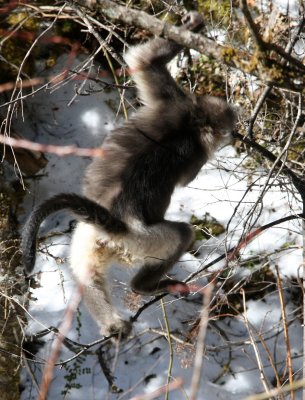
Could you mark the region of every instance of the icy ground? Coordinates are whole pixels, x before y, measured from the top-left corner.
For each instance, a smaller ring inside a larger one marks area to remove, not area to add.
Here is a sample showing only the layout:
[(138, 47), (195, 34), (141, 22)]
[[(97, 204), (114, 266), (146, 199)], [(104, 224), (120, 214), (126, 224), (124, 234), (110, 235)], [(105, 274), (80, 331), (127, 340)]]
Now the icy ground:
[[(239, 261), (232, 261), (228, 272), (217, 279), (212, 307), (224, 297), (224, 307), (218, 306), (212, 310), (205, 341), (202, 377), (198, 399), (209, 400), (223, 399), (230, 400), (244, 399), (251, 394), (263, 392), (264, 388), (258, 367), (259, 362), (269, 388), (276, 386), (275, 373), (270, 360), (280, 376), (285, 375), (287, 348), (285, 341), (279, 294), (271, 278), (271, 290), (246, 293), (246, 312), (241, 301), (234, 303), (237, 313), (227, 312), (225, 295), (227, 289), (234, 290), (234, 285), (251, 280), (251, 274), (266, 267), (274, 272), (277, 264), (283, 276), (298, 278), (301, 264), (301, 241), (299, 223), (294, 221), (266, 231), (243, 249)], [(137, 395), (150, 393), (167, 382), (170, 359), (170, 350), (161, 306), (159, 301), (144, 311), (134, 325), (130, 339), (116, 347), (112, 345), (104, 346), (103, 356), (121, 393), (111, 393), (96, 352), (98, 345), (91, 347), (89, 352), (69, 362), (64, 362), (76, 354), (73, 349), (63, 346), (59, 361), (63, 361), (63, 367), (56, 367), (48, 399), (87, 399), (131, 399)], [(238, 240), (254, 203), (258, 200), (265, 182), (265, 171), (255, 168), (250, 174), (245, 167), (247, 154), (239, 154), (229, 145), (219, 151), (214, 160), (205, 167), (189, 187), (176, 190), (167, 215), (169, 219), (189, 221), (192, 215), (202, 219), (207, 212), (228, 229), (225, 234), (195, 244), (199, 250), (196, 255), (186, 254), (171, 273), (183, 279), (224, 252)], [(19, 131), (36, 142), (62, 145), (75, 144), (80, 147), (93, 147), (101, 143), (104, 136), (121, 119), (114, 114), (120, 108), (116, 90), (77, 97), (71, 106), (66, 106), (76, 92), (73, 81), (51, 93), (41, 92), (25, 102), (25, 123), (19, 122)], [(76, 289), (68, 268), (72, 216), (66, 213), (51, 216), (43, 225), (40, 234), (44, 239), (40, 244), (35, 270), (40, 287), (33, 289), (33, 300), (30, 305), (28, 334), (40, 331), (50, 326), (60, 326), (66, 306)], [(169, 394), (169, 399), (184, 400), (189, 396), (197, 334), (194, 326), (201, 310), (201, 298), (197, 293), (185, 298), (170, 296), (164, 298), (165, 310), (172, 334), (173, 361), (170, 381), (183, 378), (183, 387)], [(28, 193), (24, 204), (26, 212), (21, 218), (22, 223), (34, 205), (59, 192), (79, 192), (84, 169), (90, 160), (74, 156), (64, 157), (48, 154), (48, 163), (38, 179), (26, 180)], [(301, 369), (302, 341), (302, 328), (290, 280), (283, 280), (284, 292), (294, 373), (298, 374)], [(294, 198), (275, 184), (273, 189), (268, 189), (262, 199), (263, 208), (255, 227), (300, 210)], [(113, 299), (126, 319), (135, 313), (137, 308), (150, 299), (134, 297), (127, 284), (132, 273), (115, 266), (110, 277)], [(100, 338), (98, 328), (81, 304), (68, 337), (78, 343), (87, 344)], [(33, 376), (26, 367), (22, 374), (25, 387), (21, 400), (37, 399), (37, 389), (34, 382), (40, 383), (42, 365), (29, 361)], [(49, 334), (41, 339), (46, 343), (35, 356), (38, 361), (47, 360), (54, 334)], [(212, 278), (209, 270), (194, 282), (200, 287)], [(264, 256), (261, 261), (241, 265), (241, 261), (256, 255)], [(212, 267), (214, 272), (226, 264), (222, 262)], [(255, 183), (246, 194), (251, 183)], [(164, 399), (164, 395), (155, 398)]]

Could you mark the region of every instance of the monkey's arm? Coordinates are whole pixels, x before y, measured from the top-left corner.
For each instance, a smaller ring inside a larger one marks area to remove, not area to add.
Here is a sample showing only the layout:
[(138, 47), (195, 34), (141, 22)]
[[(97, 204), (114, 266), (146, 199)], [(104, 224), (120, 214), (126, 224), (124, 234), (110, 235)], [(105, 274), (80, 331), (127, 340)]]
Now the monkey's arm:
[(142, 45), (133, 47), (128, 51), (124, 58), (128, 65), (137, 87), (139, 96), (143, 104), (151, 108), (156, 106), (158, 101), (165, 102), (176, 101), (185, 97), (184, 92), (179, 88), (167, 69), (166, 64), (181, 50), (181, 46), (174, 42), (165, 40), (160, 38), (157, 38)]
[[(145, 105), (150, 106), (154, 106), (158, 100), (163, 101), (167, 103), (172, 102), (176, 102), (187, 97), (174, 80), (167, 69), (166, 64), (170, 61), (182, 50), (182, 46), (173, 41), (157, 38), (144, 44), (133, 47), (127, 52), (124, 58), (128, 65), (131, 73), (138, 89), (140, 98)], [(184, 27), (189, 30), (196, 31), (202, 27), (203, 23), (202, 17), (196, 12), (189, 12), (182, 20)]]

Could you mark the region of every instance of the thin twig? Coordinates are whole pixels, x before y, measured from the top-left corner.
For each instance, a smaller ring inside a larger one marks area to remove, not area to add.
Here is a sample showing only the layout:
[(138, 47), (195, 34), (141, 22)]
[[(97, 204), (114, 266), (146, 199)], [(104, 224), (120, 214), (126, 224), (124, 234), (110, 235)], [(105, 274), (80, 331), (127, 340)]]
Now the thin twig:
[[(267, 338), (265, 339), (262, 333), (256, 330), (256, 333), (259, 339), (258, 339), (265, 351), (269, 360), (270, 366), (272, 367), (273, 371), (276, 381), (277, 388), (281, 389), (281, 383), (277, 367), (273, 358), (271, 352), (266, 343), (268, 339)], [(284, 400), (284, 397), (281, 393), (278, 400)], [(268, 364), (267, 367), (269, 366)]]
[(130, 400), (152, 400), (158, 398), (167, 391), (171, 391), (176, 390), (181, 388), (183, 384), (183, 380), (182, 378), (178, 378), (167, 386), (166, 387), (164, 386), (158, 389), (153, 392), (148, 394), (138, 395), (131, 398)]
[[(113, 65), (108, 53), (110, 53), (113, 58), (122, 66), (126, 66), (124, 62), (111, 48), (106, 41), (102, 39), (98, 32), (95, 30), (87, 17), (84, 12), (83, 12), (71, 2), (70, 4), (78, 16), (82, 19), (84, 23), (87, 27), (89, 32), (94, 36), (100, 45), (103, 49), (105, 57), (111, 70), (113, 77), (115, 81), (116, 85), (119, 85), (119, 81), (114, 69)], [(118, 89), (119, 94), (120, 96), (124, 114), (126, 120), (128, 119), (128, 115), (124, 100), (124, 91)]]
[(263, 393), (247, 397), (245, 400), (270, 400), (270, 397), (274, 397), (291, 391), (292, 390), (296, 391), (296, 390), (301, 388), (305, 388), (305, 379), (301, 379), (303, 380), (296, 381), (292, 384), (288, 384), (284, 386), (281, 388), (275, 388), (271, 390), (267, 393)]
[(244, 318), (245, 324), (248, 331), (249, 336), (251, 344), (253, 348), (257, 362), (258, 367), (260, 374), (260, 378), (262, 382), (264, 389), (269, 395), (270, 391), (268, 381), (264, 371), (263, 365), (258, 348), (251, 329), (246, 313), (246, 303), (245, 292), (242, 288), (241, 290), (243, 300), (244, 316)]
[(214, 285), (213, 283), (209, 283), (202, 291), (203, 297), (203, 304), (200, 317), (199, 331), (198, 333), (196, 351), (194, 361), (194, 366), (192, 379), (191, 384), (191, 389), (190, 400), (196, 400), (198, 394), (200, 383), (201, 378), (204, 355), (204, 343), (207, 329), (209, 312), (209, 308), (213, 291)]
[[(252, 212), (250, 212), (246, 218), (246, 221), (243, 222), (244, 226), (248, 225), (249, 226), (254, 225), (257, 220), (258, 220), (259, 216), (256, 217), (256, 221), (252, 221), (254, 213), (258, 206), (262, 203), (264, 195), (267, 191), (272, 185), (277, 176), (280, 175), (282, 169), (284, 169), (286, 165), (285, 163), (287, 158), (288, 151), (292, 141), (294, 135), (295, 135), (298, 124), (301, 117), (302, 112), (301, 101), (301, 95), (299, 95), (299, 103), (298, 112), (296, 117), (295, 122), (288, 137), (284, 147), (283, 147), (278, 155), (274, 157), (273, 165), (269, 170), (263, 186), (258, 197), (252, 207)], [(275, 169), (277, 174), (272, 179)]]
[(13, 138), (0, 134), (0, 143), (16, 148), (21, 148), (33, 151), (40, 152), (52, 153), (61, 156), (65, 156), (72, 155), (84, 157), (101, 157), (105, 156), (105, 151), (101, 148), (79, 148), (74, 145), (62, 146), (42, 144), (30, 141), (31, 140)]
[(73, 296), (65, 312), (63, 320), (53, 344), (53, 348), (44, 368), (43, 374), (38, 397), (38, 400), (45, 400), (52, 380), (53, 375), (53, 371), (55, 364), (60, 352), (62, 344), (67, 334), (71, 327), (75, 313), (83, 296), (84, 288), (82, 284), (78, 284)]
[[(145, 12), (121, 5), (111, 0), (78, 0), (76, 4), (82, 5), (94, 10), (112, 20), (120, 21), (129, 26), (135, 26), (146, 30), (158, 36), (173, 40), (185, 47), (192, 48), (200, 52), (221, 62), (239, 69), (245, 72), (245, 65), (248, 65), (252, 56), (248, 51), (233, 48), (222, 43), (220, 44), (202, 35), (190, 32), (184, 28), (173, 26), (150, 15)], [(296, 79), (296, 75), (304, 73), (305, 67), (300, 61), (295, 58), (290, 56), (289, 63), (286, 68), (281, 69), (281, 75), (280, 79), (274, 77), (266, 65), (263, 71), (259, 69), (251, 70), (252, 76), (260, 76), (264, 75), (266, 83), (271, 80), (281, 87), (293, 88), (298, 91), (302, 90), (302, 86)], [(297, 74), (295, 72), (292, 80), (291, 76), (291, 66), (295, 64), (299, 67)], [(276, 63), (276, 60), (272, 59), (271, 63)], [(266, 62), (268, 60), (266, 55)]]
[(248, 7), (247, 2), (246, 0), (241, 0), (240, 3), (240, 8), (245, 18), (249, 28), (250, 29), (258, 47), (261, 51), (265, 51), (264, 42), (259, 32), (259, 27), (254, 21)]
[(291, 178), (292, 182), (302, 198), (305, 198), (305, 182), (303, 177), (299, 176), (292, 171), (289, 167), (280, 160), (279, 161), (277, 156), (276, 156), (266, 148), (262, 146), (258, 143), (246, 137), (235, 131), (233, 134), (233, 138), (240, 140), (248, 145), (263, 156), (267, 158), (270, 161), (274, 163), (276, 160), (278, 164), (278, 168), (281, 168), (282, 172), (286, 175)]
[(90, 23), (88, 18), (86, 14), (78, 7), (74, 5), (72, 1), (70, 3), (69, 1), (67, 2), (74, 11), (83, 22), (84, 24), (87, 28), (89, 33), (95, 37), (98, 42), (106, 51), (110, 53), (113, 58), (117, 61), (119, 65), (124, 66), (125, 66), (125, 63), (121, 57), (117, 55), (117, 54), (111, 47), (107, 42), (106, 40), (102, 39), (102, 38), (99, 33), (95, 30), (92, 24)]
[(164, 304), (163, 299), (161, 299), (160, 302), (164, 320), (165, 324), (165, 328), (167, 333), (167, 339), (169, 347), (170, 355), (169, 366), (168, 364), (167, 378), (166, 387), (165, 400), (168, 400), (168, 393), (169, 393), (168, 389), (170, 382), (173, 363), (173, 349), (171, 339), (170, 327), (169, 326), (167, 315)]
[[(304, 214), (299, 214), (295, 215), (291, 215), (271, 222), (258, 228), (251, 232), (242, 240), (238, 244), (238, 245), (231, 248), (225, 253), (214, 259), (207, 264), (197, 270), (189, 275), (185, 282), (189, 282), (199, 275), (204, 271), (214, 265), (228, 257), (232, 258), (231, 254), (237, 254), (239, 250), (247, 245), (247, 244), (264, 231), (272, 227), (285, 222), (301, 218), (304, 218)], [(166, 293), (158, 295), (151, 300), (147, 302), (137, 310), (137, 311), (130, 319), (131, 322), (135, 322), (143, 312), (152, 305), (157, 302), (161, 299), (166, 296)]]
[(96, 353), (102, 370), (105, 377), (109, 385), (110, 389), (112, 393), (122, 393), (123, 391), (122, 389), (117, 386), (114, 382), (115, 378), (112, 373), (105, 358), (104, 349), (103, 351), (102, 345), (97, 351)]
[[(278, 289), (281, 308), (282, 320), (284, 331), (284, 335), (286, 346), (287, 351), (287, 355), (286, 359), (288, 370), (289, 382), (292, 386), (293, 382), (293, 371), (292, 362), (291, 347), (290, 343), (288, 326), (286, 312), (282, 283), (277, 264), (275, 267), (276, 271), (277, 283)], [(291, 394), (291, 400), (295, 400), (294, 392), (292, 389)]]
[[(259, 113), (265, 101), (272, 90), (273, 89), (273, 85), (272, 84), (268, 84), (263, 91), (260, 96), (256, 104), (250, 119), (249, 124), (247, 131), (247, 134), (251, 137), (252, 137), (254, 124)], [(293, 37), (288, 43), (285, 50), (287, 54), (291, 54), (292, 51), (294, 47), (305, 24), (305, 18), (303, 18), (300, 22), (298, 27)], [(281, 65), (284, 65), (284, 60), (283, 58), (280, 62)]]

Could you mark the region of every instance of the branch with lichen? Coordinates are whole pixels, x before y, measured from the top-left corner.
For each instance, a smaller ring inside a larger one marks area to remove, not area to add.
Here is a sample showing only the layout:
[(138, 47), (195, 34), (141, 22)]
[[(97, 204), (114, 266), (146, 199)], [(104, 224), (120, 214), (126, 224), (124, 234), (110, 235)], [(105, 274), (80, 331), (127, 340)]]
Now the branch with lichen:
[[(79, 0), (73, 4), (87, 8), (90, 12), (93, 10), (107, 19), (143, 29), (157, 36), (172, 40), (185, 47), (196, 50), (210, 58), (256, 76), (266, 83), (271, 83), (277, 86), (292, 89), (296, 91), (301, 90), (301, 85), (298, 83), (296, 78), (303, 78), (305, 71), (305, 66), (297, 59), (286, 53), (284, 49), (276, 47), (277, 53), (286, 59), (287, 63), (283, 66), (273, 53), (271, 58), (271, 51), (275, 49), (274, 45), (264, 42), (266, 50), (263, 55), (263, 59), (252, 53), (219, 43), (203, 35), (186, 30), (183, 26), (179, 27), (169, 24), (145, 12), (120, 5), (111, 0)], [(256, 28), (254, 31), (258, 32)], [(257, 38), (261, 37), (256, 35)]]

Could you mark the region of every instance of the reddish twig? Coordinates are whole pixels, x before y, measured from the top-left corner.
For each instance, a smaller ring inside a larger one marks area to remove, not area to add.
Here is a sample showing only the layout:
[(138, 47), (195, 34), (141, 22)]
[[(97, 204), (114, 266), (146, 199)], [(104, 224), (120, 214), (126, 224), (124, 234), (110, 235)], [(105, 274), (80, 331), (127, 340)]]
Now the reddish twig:
[(74, 155), (84, 157), (105, 157), (105, 150), (102, 148), (79, 148), (74, 145), (61, 146), (42, 144), (34, 142), (24, 139), (16, 139), (11, 137), (7, 137), (0, 134), (0, 143), (17, 148), (22, 148), (33, 151), (51, 153), (55, 154), (59, 156), (63, 156)]
[(169, 384), (158, 389), (153, 392), (148, 394), (138, 395), (132, 398), (131, 400), (151, 400), (155, 399), (159, 397), (167, 391), (171, 391), (176, 390), (182, 387), (183, 383), (183, 382), (182, 378), (179, 378)]
[[(304, 218), (304, 214), (299, 214), (295, 215), (291, 215), (271, 222), (258, 228), (242, 239), (240, 241), (237, 245), (229, 249), (228, 252), (221, 255), (204, 266), (198, 270), (189, 275), (185, 282), (186, 283), (190, 281), (195, 277), (201, 274), (205, 270), (216, 264), (226, 258), (230, 260), (237, 255), (239, 250), (244, 247), (252, 240), (265, 230), (276, 225), (292, 220), (300, 218)], [(164, 293), (155, 297), (149, 301), (139, 308), (137, 312), (130, 318), (131, 322), (135, 322), (143, 311), (167, 295)], [(191, 286), (192, 289), (196, 289), (196, 287)]]
[(71, 327), (74, 316), (78, 306), (83, 296), (84, 289), (83, 285), (79, 284), (65, 312), (62, 324), (61, 325), (55, 338), (52, 351), (44, 369), (42, 379), (38, 396), (38, 400), (46, 400), (50, 384), (52, 380), (54, 367), (57, 360), (64, 340), (67, 334)]

